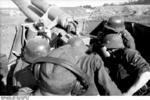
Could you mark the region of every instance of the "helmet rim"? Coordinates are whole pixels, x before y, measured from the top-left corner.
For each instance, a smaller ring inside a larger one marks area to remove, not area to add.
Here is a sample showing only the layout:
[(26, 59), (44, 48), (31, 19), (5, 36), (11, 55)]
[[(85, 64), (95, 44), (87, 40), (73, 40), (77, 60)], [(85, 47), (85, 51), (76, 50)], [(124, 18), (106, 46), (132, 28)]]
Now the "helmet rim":
[(104, 25), (105, 28), (112, 30), (116, 32), (119, 32), (124, 30), (125, 29), (124, 20), (121, 16), (113, 16), (108, 19), (108, 20)]
[(119, 27), (114, 28), (109, 26), (109, 25), (106, 24), (108, 23), (104, 24), (104, 27), (108, 29), (113, 30), (115, 32), (120, 32), (124, 30), (125, 28), (125, 26)]
[(120, 49), (118, 48), (124, 48), (123, 42), (119, 34), (110, 34), (106, 36), (103, 41), (103, 45), (107, 47), (107, 48), (114, 49), (118, 49), (116, 48)]

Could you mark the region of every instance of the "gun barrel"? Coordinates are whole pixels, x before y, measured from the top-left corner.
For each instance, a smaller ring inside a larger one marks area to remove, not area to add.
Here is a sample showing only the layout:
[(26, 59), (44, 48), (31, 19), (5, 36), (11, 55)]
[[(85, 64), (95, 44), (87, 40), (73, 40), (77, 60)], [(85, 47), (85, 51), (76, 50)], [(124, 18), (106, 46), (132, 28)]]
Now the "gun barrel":
[(56, 6), (51, 6), (44, 0), (31, 0), (31, 3), (38, 8), (44, 12), (44, 13), (48, 10), (49, 10), (48, 15), (49, 19), (52, 20), (54, 20), (57, 16), (58, 18), (58, 24), (65, 28), (68, 26), (66, 24), (68, 23), (65, 21), (69, 20), (73, 20), (72, 16), (71, 16), (63, 11), (62, 9)]
[(40, 17), (34, 12), (30, 9), (33, 8), (35, 8), (30, 4), (31, 3), (26, 1), (28, 0), (12, 0), (24, 14), (33, 21), (35, 21), (39, 20)]

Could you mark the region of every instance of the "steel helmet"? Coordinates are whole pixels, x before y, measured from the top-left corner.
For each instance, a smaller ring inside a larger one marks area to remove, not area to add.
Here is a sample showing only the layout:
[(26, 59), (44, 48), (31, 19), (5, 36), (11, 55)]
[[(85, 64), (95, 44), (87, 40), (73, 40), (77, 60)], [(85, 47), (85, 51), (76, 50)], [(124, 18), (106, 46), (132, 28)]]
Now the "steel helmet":
[(125, 28), (124, 21), (123, 17), (119, 16), (113, 16), (109, 18), (107, 22), (104, 26), (105, 28), (113, 30), (113, 31), (118, 32), (123, 31)]
[(109, 34), (105, 36), (103, 40), (103, 45), (107, 47), (108, 48), (114, 49), (119, 48), (124, 48), (124, 46), (122, 38), (120, 34)]
[(47, 56), (48, 52), (49, 54), (50, 48), (49, 41), (47, 39), (43, 38), (40, 36), (36, 36), (35, 38), (28, 40), (24, 49), (23, 56), (25, 60), (25, 61), (30, 62), (31, 62), (35, 59), (39, 57), (42, 57)]

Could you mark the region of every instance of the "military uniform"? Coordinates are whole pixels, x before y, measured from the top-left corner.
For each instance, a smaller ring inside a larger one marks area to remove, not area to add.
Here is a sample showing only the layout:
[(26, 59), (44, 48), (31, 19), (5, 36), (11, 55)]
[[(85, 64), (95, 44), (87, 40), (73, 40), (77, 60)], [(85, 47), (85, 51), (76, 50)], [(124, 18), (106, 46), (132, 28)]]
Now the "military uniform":
[[(44, 36), (44, 38), (40, 35), (38, 35), (38, 30), (34, 27), (34, 23), (28, 23), (30, 24), (25, 24), (17, 26), (16, 27), (16, 32), (15, 37), (12, 48), (10, 53), (9, 60), (9, 65), (10, 63), (8, 70), (9, 70), (8, 81), (9, 86), (25, 87), (29, 87), (33, 88), (37, 85), (36, 84), (35, 80), (32, 74), (31, 64), (28, 63), (29, 60), (32, 60), (32, 58), (29, 58), (25, 60), (24, 58), (27, 56), (29, 57), (29, 55), (33, 57), (40, 56), (46, 56), (47, 52), (51, 49), (50, 47), (49, 40), (46, 38)], [(54, 35), (58, 35), (60, 33), (63, 35), (67, 34), (66, 33), (65, 31), (59, 28), (53, 28), (52, 33), (54, 33)], [(58, 44), (57, 41), (59, 40), (55, 40), (55, 43), (52, 44), (56, 45)], [(26, 55), (26, 52), (30, 52), (30, 54)], [(52, 40), (54, 38), (56, 38), (52, 36)], [(44, 40), (46, 39), (46, 41)], [(44, 47), (45, 46), (47, 47)]]
[[(142, 74), (146, 72), (150, 72), (150, 67), (148, 62), (142, 57), (138, 51), (134, 49), (126, 48), (123, 43), (123, 41), (120, 35), (113, 34), (109, 34), (105, 36), (101, 42), (102, 48), (107, 48), (101, 50), (104, 55), (103, 57), (104, 63), (106, 67), (107, 68), (108, 68), (110, 74), (109, 74), (114, 82), (116, 83), (119, 89), (123, 92), (127, 92), (131, 87), (132, 86), (139, 80)], [(149, 78), (148, 76), (147, 78)]]
[[(37, 30), (36, 30), (33, 28), (30, 29), (29, 27), (33, 26), (33, 22), (32, 24), (22, 25), (18, 25), (20, 26), (16, 27), (16, 33), (13, 45), (11, 51), (10, 55), (9, 60), (10, 65), (9, 72), (7, 79), (8, 83), (7, 81), (8, 88), (16, 87), (17, 89), (21, 87), (29, 87), (33, 89), (35, 89), (37, 86), (36, 81), (33, 75), (31, 64), (28, 63), (27, 60), (24, 59), (24, 56), (27, 56), (25, 52), (31, 51), (30, 52), (30, 55), (34, 57), (38, 55), (39, 56), (43, 55), (44, 57), (46, 54), (46, 52), (50, 50), (50, 48), (48, 40), (47, 40), (41, 36), (37, 36)], [(33, 51), (28, 50), (30, 49), (31, 49), (37, 52), (33, 54)], [(40, 48), (42, 49), (38, 49), (38, 47)], [(32, 59), (27, 59), (30, 60)], [(11, 90), (10, 88), (9, 90)]]
[[(105, 65), (109, 72), (109, 74), (111, 77), (114, 82), (115, 80), (115, 82), (120, 90), (125, 93), (129, 93), (133, 95), (130, 90), (133, 92), (133, 87), (135, 90), (135, 87), (138, 88), (139, 84), (141, 81), (139, 81), (144, 74), (150, 72), (150, 67), (148, 63), (140, 54), (136, 49), (135, 51), (135, 45), (134, 40), (128, 31), (125, 30), (125, 27), (123, 18), (119, 16), (111, 16), (107, 22), (103, 22), (104, 27), (102, 30), (102, 31), (98, 36), (99, 38), (97, 42), (93, 47), (95, 46), (100, 49), (97, 50), (93, 49), (93, 50), (97, 52), (101, 55), (102, 54), (104, 62)], [(146, 80), (142, 81), (145, 85)], [(149, 80), (149, 77), (146, 77), (147, 80)]]
[[(49, 53), (49, 56), (61, 58), (71, 62), (81, 69), (84, 72), (88, 75), (90, 84), (89, 87), (86, 92), (82, 94), (74, 93), (74, 95), (78, 94), (79, 95), (98, 95), (100, 94), (98, 93), (103, 91), (103, 95), (120, 95), (121, 93), (116, 86), (112, 80), (111, 82), (111, 80), (103, 65), (102, 59), (96, 54), (92, 54), (88, 55), (84, 53), (87, 49), (87, 47), (85, 46), (75, 47), (73, 46), (77, 44), (69, 45), (69, 44), (58, 48), (53, 51)], [(73, 73), (66, 69), (58, 65), (49, 63), (46, 63), (46, 65), (44, 64), (41, 66), (39, 74), (39, 86), (40, 86), (39, 90), (35, 92), (35, 95), (72, 95), (72, 91), (73, 92), (78, 81), (76, 76)], [(105, 90), (105, 94), (104, 92)]]
[(146, 61), (139, 53), (139, 52), (133, 49), (121, 49), (119, 50), (114, 52), (110, 58), (105, 58), (103, 59), (105, 63), (106, 68), (110, 69), (109, 70), (110, 75), (112, 79), (117, 85), (119, 89), (123, 92), (127, 92), (128, 89), (137, 81), (141, 74), (145, 72), (150, 71), (150, 67), (148, 63)]

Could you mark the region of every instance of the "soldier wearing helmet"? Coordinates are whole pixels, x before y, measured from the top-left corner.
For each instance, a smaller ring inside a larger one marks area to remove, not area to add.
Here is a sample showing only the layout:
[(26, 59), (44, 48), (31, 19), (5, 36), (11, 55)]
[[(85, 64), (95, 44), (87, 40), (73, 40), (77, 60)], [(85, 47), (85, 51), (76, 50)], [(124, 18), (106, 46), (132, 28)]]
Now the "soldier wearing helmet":
[(50, 48), (49, 41), (45, 38), (40, 37), (42, 36), (36, 36), (35, 38), (28, 40), (25, 47), (23, 52), (23, 56), (25, 60), (25, 61), (30, 62), (35, 59), (39, 57), (42, 57), (47, 56), (50, 50)]
[[(124, 43), (123, 45), (123, 41), (120, 35), (118, 34), (110, 34), (106, 35), (102, 41), (102, 45), (101, 43), (102, 47), (101, 49), (105, 57), (109, 57), (111, 55), (108, 53), (110, 53), (115, 50), (122, 49), (120, 48), (125, 48)], [(107, 52), (108, 50), (109, 52)]]
[[(42, 65), (39, 71), (39, 89), (33, 94), (36, 95), (50, 95), (48, 96), (55, 95), (99, 95), (98, 89), (99, 90), (101, 94), (102, 92), (101, 89), (103, 88), (99, 88), (95, 85), (97, 84), (101, 85), (104, 89), (106, 94), (107, 93), (109, 95), (120, 95), (121, 93), (116, 86), (113, 81), (112, 82), (108, 74), (105, 70), (103, 64), (103, 62), (100, 57), (96, 54), (86, 54), (86, 52), (88, 49), (88, 48), (84, 43), (81, 38), (75, 37), (69, 40), (67, 44), (62, 46), (55, 49), (50, 53), (49, 52), (48, 56), (53, 57), (60, 58), (72, 63), (74, 67), (77, 67), (87, 75), (90, 83), (88, 88), (84, 91), (86, 92), (79, 92), (81, 88), (79, 87), (83, 87), (76, 75), (69, 70), (61, 66), (61, 64), (49, 63), (47, 62), (43, 64)], [(95, 81), (95, 75), (98, 75), (96, 79)], [(94, 73), (97, 72), (97, 74)]]
[[(50, 48), (49, 39), (43, 36), (39, 35), (38, 36), (36, 31), (36, 35), (33, 31), (29, 31), (31, 32), (26, 34), (29, 35), (30, 33), (30, 36), (27, 36), (26, 39), (24, 38), (21, 40), (22, 36), (25, 36), (23, 35), (17, 38), (19, 38), (22, 42), (24, 44), (19, 45), (20, 48), (15, 51), (20, 50), (21, 48), (20, 53), (21, 54), (17, 55), (16, 64), (14, 70), (15, 71), (10, 72), (8, 76), (9, 78), (12, 77), (13, 79), (13, 80), (12, 84), (9, 85), (13, 85), (11, 86), (19, 88), (22, 87), (29, 87), (33, 89), (35, 89), (37, 86), (37, 84), (32, 71), (32, 67), (30, 63), (33, 60), (39, 57), (42, 57), (47, 56), (48, 52), (49, 54)], [(25, 34), (23, 33), (16, 33), (19, 34)], [(21, 41), (16, 41), (19, 43)], [(12, 74), (14, 75), (11, 75)]]
[(116, 34), (120, 34), (123, 40), (123, 42), (125, 46), (125, 47), (135, 49), (135, 44), (134, 39), (130, 33), (125, 29), (124, 21), (123, 17), (119, 16), (113, 16), (109, 18), (107, 22), (104, 23), (104, 28), (102, 30), (102, 34), (100, 34), (98, 35), (102, 38), (107, 34), (113, 33)]
[[(123, 41), (120, 35), (118, 34), (109, 34), (105, 36), (101, 42), (101, 51), (103, 55), (104, 65), (105, 63), (106, 68), (108, 68), (110, 76), (111, 76), (112, 80), (116, 83), (118, 87), (124, 94), (125, 95), (130, 95), (137, 94), (139, 91), (144, 88), (144, 90), (145, 91), (149, 90), (148, 89), (147, 84), (150, 79), (150, 66), (148, 62), (142, 57), (138, 51), (134, 49), (126, 48), (123, 43)], [(143, 87), (147, 87), (147, 88), (145, 88)]]
[(25, 45), (22, 49), (22, 50), (21, 54), (17, 60), (17, 63), (13, 73), (13, 87), (21, 88), (22, 87), (28, 87), (34, 90), (35, 89), (37, 88), (37, 84), (36, 80), (34, 76), (33, 70), (34, 66), (33, 67), (31, 63), (34, 59), (38, 59), (36, 58), (47, 56), (50, 51), (50, 47), (49, 42), (46, 38), (39, 36), (35, 36), (35, 37), (30, 39), (27, 41), (26, 41)]

